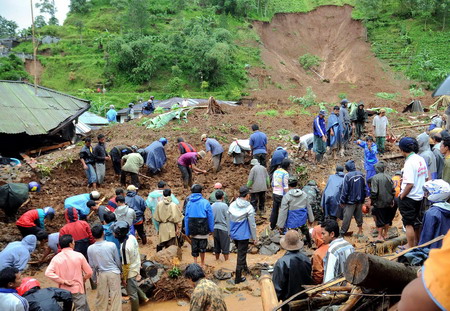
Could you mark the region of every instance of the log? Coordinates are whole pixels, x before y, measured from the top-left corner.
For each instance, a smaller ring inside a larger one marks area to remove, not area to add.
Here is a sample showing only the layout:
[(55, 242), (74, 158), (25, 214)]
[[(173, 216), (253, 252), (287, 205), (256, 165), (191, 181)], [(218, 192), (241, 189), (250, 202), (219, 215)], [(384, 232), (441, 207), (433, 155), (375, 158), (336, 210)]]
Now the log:
[(392, 253), (397, 247), (401, 245), (405, 245), (407, 242), (406, 236), (403, 235), (393, 239), (386, 241), (382, 243), (372, 243), (366, 247), (365, 252), (365, 253), (379, 255), (377, 256), (383, 255), (387, 253)]
[(299, 311), (315, 309), (319, 308), (326, 305), (333, 305), (340, 304), (348, 299), (349, 296), (345, 294), (331, 294), (327, 295), (323, 295), (296, 301), (289, 302), (289, 310), (294, 311), (298, 310)]
[(36, 153), (40, 154), (41, 152), (48, 151), (61, 148), (67, 146), (71, 144), (71, 142), (64, 142), (62, 143), (50, 146), (47, 146), (32, 150), (27, 151), (26, 153), (27, 155), (36, 154)]
[(427, 126), (431, 125), (431, 123), (428, 123), (424, 124), (417, 124), (413, 125), (405, 126), (400, 127), (392, 128), (394, 130), (403, 129), (410, 128), (414, 128), (423, 126)]
[(400, 263), (390, 261), (381, 257), (364, 253), (356, 252), (348, 257), (345, 264), (344, 275), (345, 279), (352, 284), (359, 286), (376, 290), (386, 290), (391, 293), (401, 293), (404, 287), (411, 281), (417, 277), (416, 271), (415, 270)]
[(384, 155), (379, 158), (382, 160), (387, 160), (392, 159), (401, 158), (404, 156), (401, 154), (390, 154), (392, 155), (388, 155), (384, 156)]
[(261, 294), (262, 303), (263, 307), (263, 311), (269, 311), (273, 309), (278, 303), (278, 299), (276, 295), (275, 289), (270, 275), (266, 274), (267, 275), (264, 275), (260, 278)]

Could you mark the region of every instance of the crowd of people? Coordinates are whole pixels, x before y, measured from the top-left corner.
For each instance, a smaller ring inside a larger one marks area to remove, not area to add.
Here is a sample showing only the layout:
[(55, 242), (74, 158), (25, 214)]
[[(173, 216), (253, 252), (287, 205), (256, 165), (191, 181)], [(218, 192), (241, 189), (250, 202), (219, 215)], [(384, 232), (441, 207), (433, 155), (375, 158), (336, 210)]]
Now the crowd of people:
[[(25, 212), (15, 222), (23, 240), (9, 243), (0, 253), (0, 310), (88, 310), (85, 281), (89, 281), (96, 295), (96, 310), (122, 310), (121, 289), (125, 287), (133, 311), (149, 299), (139, 286), (141, 261), (138, 239), (142, 245), (148, 244), (146, 210), (150, 211), (152, 226), (157, 235), (156, 252), (189, 241), (193, 263), (186, 268), (185, 276), (197, 284), (191, 298), (191, 310), (227, 310), (218, 286), (205, 279), (204, 268), (209, 235), (214, 239), (214, 259), (230, 260), (231, 241), (237, 250), (234, 284), (245, 282), (248, 271), (247, 258), (249, 244), (259, 245), (255, 219), (266, 214), (266, 198), (271, 191), (270, 229), (281, 234), (280, 244), (287, 252), (274, 264), (273, 281), (278, 299), (283, 301), (302, 290), (305, 285), (325, 283), (342, 275), (347, 257), (356, 250), (346, 239), (353, 217), (359, 230), (353, 236), (360, 237), (371, 233), (363, 231), (363, 206), (369, 206), (376, 225), (378, 243), (386, 240), (394, 219), (399, 209), (408, 243), (399, 249), (406, 249), (432, 240), (450, 229), (450, 218), (450, 134), (440, 127), (430, 129), (416, 137), (403, 137), (397, 146), (405, 159), (403, 169), (391, 177), (386, 171), (387, 163), (377, 158), (386, 151), (385, 141), (389, 124), (383, 109), (375, 116), (371, 133), (364, 138), (366, 115), (363, 103), (349, 105), (344, 99), (325, 122), (326, 112), (321, 110), (312, 125), (313, 133), (292, 137), (292, 148), (277, 147), (268, 159), (267, 136), (256, 123), (251, 126), (253, 132), (247, 141), (234, 139), (228, 153), (237, 159), (234, 164), (244, 163), (241, 153), (250, 152), (251, 158), (247, 182), (239, 188), (239, 194), (235, 199), (229, 197), (220, 183), (216, 183), (209, 195), (203, 185), (193, 183), (192, 174), (219, 173), (221, 168), (224, 149), (220, 142), (204, 133), (200, 138), (206, 149), (198, 151), (181, 137), (177, 141), (178, 156), (177, 163), (183, 184), (191, 192), (184, 200), (183, 206), (164, 180), (159, 181), (156, 189), (145, 198), (139, 194), (141, 169), (145, 164), (147, 176), (161, 175), (168, 160), (165, 150), (168, 140), (163, 137), (144, 148), (122, 145), (115, 146), (107, 152), (104, 134), (97, 135), (98, 143), (94, 148), (89, 137), (80, 151), (80, 160), (87, 177), (87, 183), (93, 191), (69, 197), (64, 201), (65, 225), (57, 232), (49, 233), (44, 225), (53, 219), (57, 211), (50, 206)], [(314, 152), (316, 164), (322, 161), (327, 149), (335, 160), (339, 151), (343, 156), (352, 143), (363, 149), (364, 170), (359, 170), (354, 160), (336, 165), (336, 173), (330, 176), (322, 193), (314, 180), (309, 180), (302, 188), (292, 167), (293, 157), (300, 156), (311, 160)], [(448, 239), (431, 244), (432, 250), (423, 285), (433, 302), (440, 306), (445, 293), (435, 293), (430, 286), (441, 280), (436, 276), (439, 259), (430, 259), (449, 250)], [(50, 262), (44, 274), (58, 287), (41, 289), (39, 279), (21, 277), (21, 273), (27, 270), (31, 256), (39, 243), (43, 251), (38, 263)], [(114, 171), (123, 187), (115, 189), (115, 195), (107, 200), (98, 190), (105, 181), (105, 161), (112, 161)], [(20, 192), (39, 191), (39, 183), (19, 186)], [(24, 201), (25, 196), (13, 204), (7, 217), (13, 217)], [(309, 259), (302, 250), (304, 245), (315, 248), (313, 256)], [(212, 166), (204, 170), (197, 165), (201, 159)], [(13, 191), (16, 187), (8, 183), (0, 191)], [(127, 183), (128, 174), (132, 180)]]

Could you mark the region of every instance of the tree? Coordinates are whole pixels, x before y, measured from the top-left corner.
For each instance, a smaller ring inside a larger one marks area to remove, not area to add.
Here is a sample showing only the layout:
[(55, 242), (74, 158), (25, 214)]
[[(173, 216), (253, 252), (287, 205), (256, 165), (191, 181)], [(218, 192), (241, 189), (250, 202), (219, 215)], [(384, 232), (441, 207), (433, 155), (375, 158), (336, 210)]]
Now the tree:
[(83, 35), (82, 37), (83, 33), (84, 27), (85, 26), (83, 22), (84, 21), (79, 20), (75, 22), (74, 25), (77, 29), (80, 36), (80, 43), (82, 46), (83, 42)]
[(35, 19), (34, 23), (36, 28), (40, 28), (46, 26), (47, 24), (45, 20), (44, 16), (40, 15), (38, 15)]
[(125, 23), (130, 31), (142, 35), (148, 27), (150, 15), (148, 9), (146, 0), (129, 0), (127, 11), (125, 18)]
[(47, 14), (51, 15), (48, 24), (51, 25), (58, 25), (58, 20), (56, 17), (56, 13), (57, 11), (54, 0), (40, 0), (40, 2), (36, 3), (35, 6), (40, 9), (40, 13)]
[(17, 23), (13, 21), (8, 20), (2, 16), (0, 14), (0, 37), (11, 37), (15, 36), (16, 32), (16, 30), (18, 27)]
[(87, 13), (90, 9), (92, 7), (92, 3), (90, 1), (86, 0), (70, 0), (70, 12), (75, 13)]

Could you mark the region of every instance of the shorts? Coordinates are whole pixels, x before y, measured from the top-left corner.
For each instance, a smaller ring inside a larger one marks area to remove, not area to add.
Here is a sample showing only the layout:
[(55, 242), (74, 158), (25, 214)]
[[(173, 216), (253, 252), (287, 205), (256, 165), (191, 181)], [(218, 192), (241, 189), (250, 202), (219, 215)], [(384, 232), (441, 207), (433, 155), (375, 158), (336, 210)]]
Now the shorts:
[(421, 211), (422, 207), (422, 201), (424, 200), (416, 201), (406, 196), (403, 200), (399, 200), (399, 208), (402, 219), (404, 226), (412, 226), (416, 229), (422, 225)]
[(222, 254), (226, 255), (230, 253), (230, 239), (227, 231), (222, 230), (218, 229), (214, 229), (214, 235), (213, 233), (214, 239), (214, 253), (217, 254), (223, 253)]
[(191, 241), (191, 253), (193, 257), (198, 257), (199, 255), (199, 253), (205, 253), (208, 244), (208, 240), (206, 239), (200, 239), (192, 238)]
[(387, 225), (392, 226), (392, 221), (395, 216), (396, 212), (396, 208), (393, 207), (379, 208), (374, 207), (372, 210), (372, 215), (376, 217), (376, 226), (377, 228), (381, 228)]

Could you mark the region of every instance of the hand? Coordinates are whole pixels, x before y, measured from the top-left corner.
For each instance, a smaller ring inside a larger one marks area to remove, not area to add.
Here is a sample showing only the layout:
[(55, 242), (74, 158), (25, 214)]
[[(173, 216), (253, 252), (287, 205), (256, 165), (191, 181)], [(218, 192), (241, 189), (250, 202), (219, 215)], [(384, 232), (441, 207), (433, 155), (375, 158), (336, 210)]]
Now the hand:
[(84, 164), (83, 165), (83, 169), (86, 170), (88, 169), (88, 166)]
[(122, 280), (122, 286), (125, 287), (127, 286), (127, 284), (126, 280)]
[(112, 157), (109, 156), (105, 157), (105, 160), (111, 160), (111, 158)]
[(203, 174), (207, 174), (207, 171), (205, 170), (202, 171)]
[(64, 283), (62, 284), (69, 286), (73, 286), (74, 284), (75, 283), (71, 280), (64, 280)]
[(322, 136), (322, 141), (325, 142), (326, 142), (327, 139), (325, 135)]
[(256, 245), (254, 246), (259, 245), (259, 240), (257, 239), (253, 241), (253, 244)]
[(139, 282), (142, 278), (142, 277), (139, 273), (135, 278), (135, 280)]

